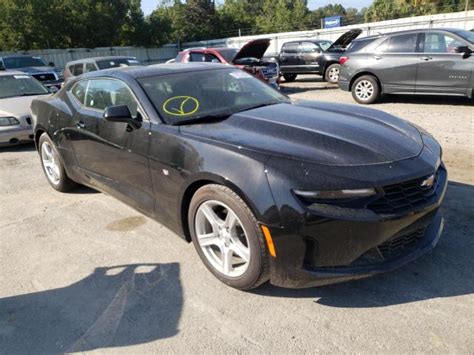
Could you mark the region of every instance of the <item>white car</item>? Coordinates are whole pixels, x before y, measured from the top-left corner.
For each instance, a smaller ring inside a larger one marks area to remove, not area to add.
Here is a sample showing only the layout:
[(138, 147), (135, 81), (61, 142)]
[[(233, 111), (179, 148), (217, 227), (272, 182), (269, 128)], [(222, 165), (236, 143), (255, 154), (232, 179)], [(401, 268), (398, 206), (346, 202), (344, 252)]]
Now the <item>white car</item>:
[(32, 100), (40, 96), (49, 94), (48, 89), (31, 76), (21, 72), (15, 72), (10, 71), (6, 72), (0, 72), (0, 146), (10, 146), (33, 141), (33, 123), (29, 113)]

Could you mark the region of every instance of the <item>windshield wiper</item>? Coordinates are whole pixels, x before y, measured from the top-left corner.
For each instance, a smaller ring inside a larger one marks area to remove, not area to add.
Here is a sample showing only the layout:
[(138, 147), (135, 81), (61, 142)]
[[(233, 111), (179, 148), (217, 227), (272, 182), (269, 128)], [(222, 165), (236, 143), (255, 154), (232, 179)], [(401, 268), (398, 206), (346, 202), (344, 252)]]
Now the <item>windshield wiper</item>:
[(179, 121), (173, 123), (175, 126), (191, 124), (198, 123), (213, 122), (220, 121), (226, 119), (232, 115), (232, 113), (222, 113), (220, 114), (206, 115), (198, 116), (186, 119), (182, 119)]

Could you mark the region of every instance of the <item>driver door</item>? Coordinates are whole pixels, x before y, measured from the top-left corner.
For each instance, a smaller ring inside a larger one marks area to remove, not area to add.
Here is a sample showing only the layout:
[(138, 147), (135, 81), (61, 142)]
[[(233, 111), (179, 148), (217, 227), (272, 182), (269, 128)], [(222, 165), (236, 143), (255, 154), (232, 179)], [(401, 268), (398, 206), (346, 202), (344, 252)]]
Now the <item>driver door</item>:
[[(154, 201), (149, 170), (148, 156), (150, 124), (133, 93), (125, 83), (119, 80), (107, 78), (87, 80), (84, 101), (73, 118), (74, 139), (71, 140), (74, 153), (79, 167), (93, 184), (148, 214), (153, 213), (154, 209)], [(128, 123), (118, 122), (109, 122), (102, 117), (106, 107), (120, 105), (127, 105), (134, 119), (142, 120), (140, 128), (132, 127)], [(84, 80), (75, 84), (84, 86)], [(72, 87), (73, 94), (76, 87)]]

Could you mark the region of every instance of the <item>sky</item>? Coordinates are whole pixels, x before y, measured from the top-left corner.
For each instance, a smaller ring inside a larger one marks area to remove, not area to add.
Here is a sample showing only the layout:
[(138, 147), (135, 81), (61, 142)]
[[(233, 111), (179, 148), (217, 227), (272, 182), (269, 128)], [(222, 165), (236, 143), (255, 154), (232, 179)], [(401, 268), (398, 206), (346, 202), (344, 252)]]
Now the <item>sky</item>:
[[(330, 4), (333, 4), (337, 3), (341, 4), (345, 7), (350, 7), (361, 8), (369, 6), (373, 0), (339, 0), (335, 1), (325, 0), (308, 0), (308, 5), (309, 9), (313, 9)], [(145, 15), (150, 14), (157, 6), (160, 1), (158, 0), (142, 0), (142, 9)], [(217, 0), (217, 3), (221, 3), (225, 0)]]

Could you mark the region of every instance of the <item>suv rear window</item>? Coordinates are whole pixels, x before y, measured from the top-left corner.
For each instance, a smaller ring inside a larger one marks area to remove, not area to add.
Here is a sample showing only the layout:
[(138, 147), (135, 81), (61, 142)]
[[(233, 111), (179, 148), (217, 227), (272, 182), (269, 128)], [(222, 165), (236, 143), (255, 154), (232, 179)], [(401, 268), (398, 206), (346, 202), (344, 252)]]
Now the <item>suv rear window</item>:
[(414, 53), (416, 50), (418, 35), (417, 33), (411, 33), (409, 34), (395, 35), (391, 37), (381, 44), (377, 49), (377, 51), (388, 53)]
[(374, 39), (368, 39), (364, 40), (361, 40), (353, 41), (349, 46), (346, 51), (347, 52), (356, 52), (361, 50), (374, 41)]

